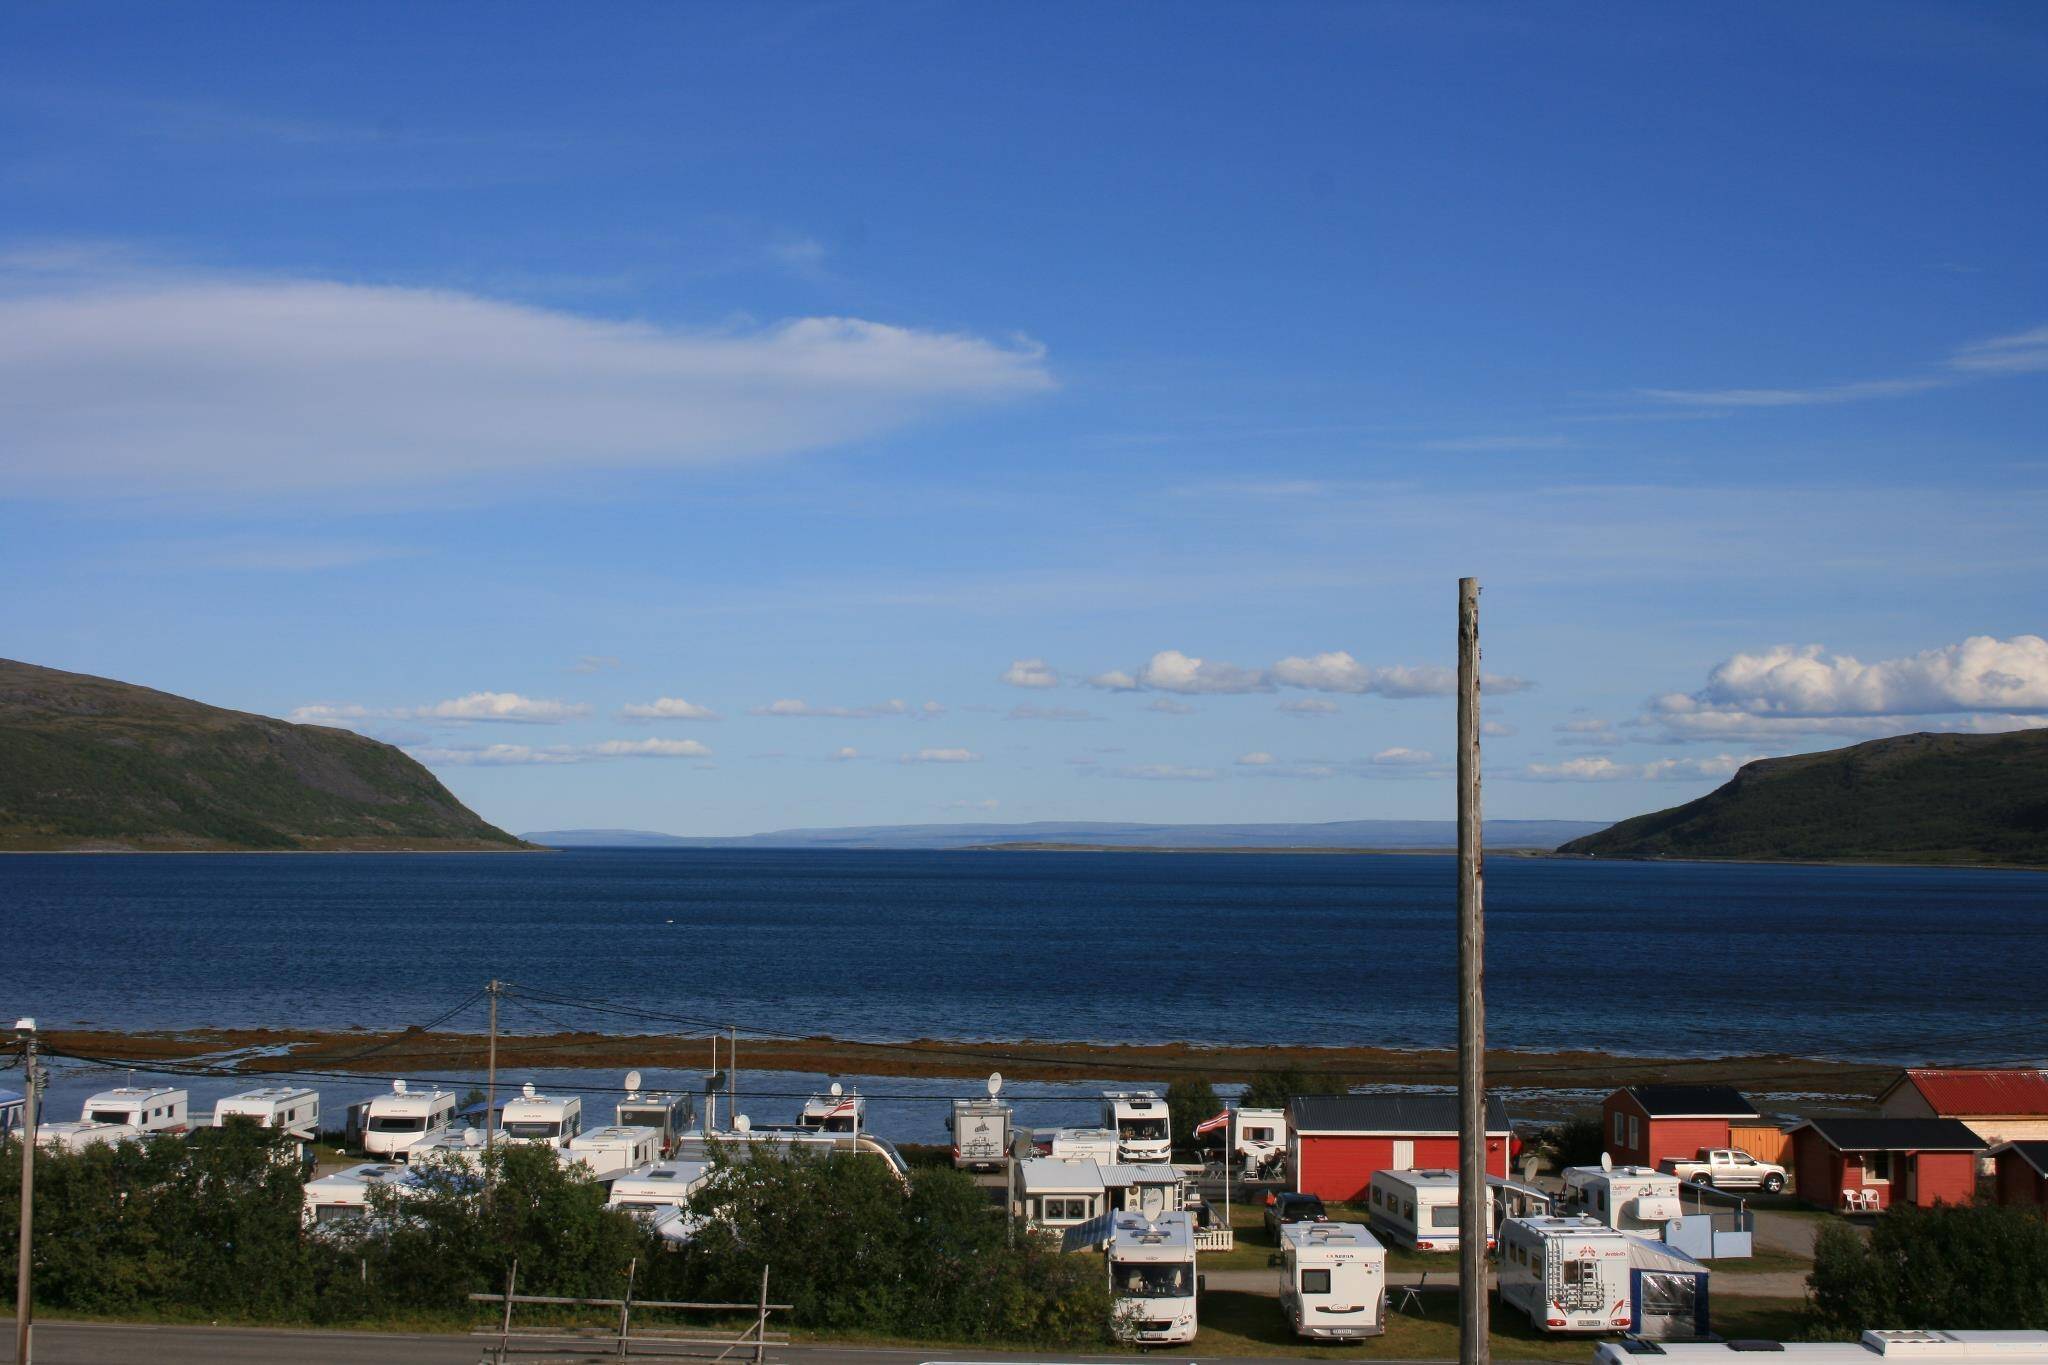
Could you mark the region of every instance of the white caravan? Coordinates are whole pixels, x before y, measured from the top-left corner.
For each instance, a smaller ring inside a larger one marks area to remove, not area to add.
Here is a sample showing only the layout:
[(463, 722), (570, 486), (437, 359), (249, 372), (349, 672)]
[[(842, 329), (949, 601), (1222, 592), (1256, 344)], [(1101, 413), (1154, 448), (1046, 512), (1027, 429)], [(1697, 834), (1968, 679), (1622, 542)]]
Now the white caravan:
[(311, 1089), (279, 1086), (255, 1089), (226, 1097), (216, 1102), (212, 1123), (217, 1128), (234, 1119), (244, 1119), (266, 1128), (279, 1129), (302, 1141), (312, 1141), (318, 1134), (320, 1118), (319, 1093)]
[(1283, 1109), (1231, 1109), (1228, 1129), (1229, 1149), (1241, 1163), (1246, 1178), (1254, 1178), (1263, 1170), (1277, 1162), (1284, 1162), (1288, 1144), (1287, 1112)]
[(839, 1082), (833, 1082), (827, 1095), (812, 1095), (799, 1113), (797, 1127), (811, 1131), (841, 1134), (855, 1134), (864, 1130), (865, 1098), (857, 1092), (846, 1093)]
[(1307, 1338), (1348, 1340), (1384, 1334), (1387, 1290), (1385, 1247), (1362, 1225), (1349, 1223), (1305, 1222), (1282, 1224), (1280, 1304), (1294, 1332)]
[[(1747, 1362), (1753, 1353), (1766, 1352), (1774, 1365), (1878, 1365), (1879, 1360), (1907, 1365), (2035, 1365), (2048, 1360), (2048, 1330), (1869, 1330), (1855, 1343), (1764, 1343), (1745, 1341), (1657, 1344), (1656, 1353), (1678, 1365), (1742, 1365), (1733, 1358), (1740, 1353)], [(1624, 1342), (1596, 1345), (1593, 1365), (1636, 1365), (1649, 1351)]]
[(551, 1097), (539, 1095), (530, 1081), (522, 1087), (521, 1097), (506, 1102), (498, 1129), (507, 1140), (561, 1148), (566, 1147), (581, 1131), (582, 1099), (575, 1097)]
[(755, 1128), (743, 1113), (734, 1117), (732, 1129), (690, 1135), (678, 1141), (673, 1155), (686, 1160), (707, 1160), (720, 1145), (727, 1145), (738, 1155), (739, 1144), (753, 1144), (755, 1149), (771, 1151), (780, 1154), (848, 1152), (879, 1157), (907, 1194), (910, 1184), (908, 1164), (893, 1143), (869, 1133), (846, 1134), (821, 1132), (791, 1127)]
[(1103, 1093), (1102, 1125), (1115, 1132), (1117, 1140), (1116, 1160), (1138, 1164), (1171, 1161), (1171, 1141), (1169, 1113), (1164, 1099), (1155, 1091), (1107, 1091)]
[(1590, 1217), (1611, 1228), (1660, 1238), (1667, 1223), (1683, 1217), (1678, 1177), (1644, 1166), (1579, 1166), (1565, 1169), (1560, 1205), (1561, 1213)]
[(455, 1117), (458, 1099), (453, 1092), (436, 1089), (413, 1091), (402, 1078), (392, 1081), (392, 1091), (371, 1098), (363, 1122), (363, 1145), (366, 1155), (404, 1162), (410, 1148), (450, 1127)]
[(1109, 1128), (1061, 1128), (1042, 1135), (1043, 1142), (1039, 1149), (1051, 1158), (1091, 1160), (1103, 1164), (1114, 1164), (1119, 1160), (1116, 1130)]
[(402, 1199), (418, 1190), (417, 1177), (407, 1167), (391, 1163), (365, 1163), (307, 1182), (303, 1189), (302, 1222), (309, 1228), (362, 1221), (372, 1213), (372, 1190), (391, 1189)]
[(1708, 1329), (1708, 1267), (1659, 1242), (1615, 1230), (1590, 1217), (1542, 1217), (1506, 1219), (1500, 1228), (1498, 1267), (1501, 1300), (1523, 1311), (1538, 1330), (1546, 1333), (1623, 1332), (1644, 1339), (1705, 1337)]
[(165, 1087), (124, 1087), (98, 1093), (87, 1099), (81, 1113), (81, 1123), (108, 1126), (131, 1126), (146, 1134), (184, 1132), (188, 1126), (188, 1095), (185, 1090)]
[(1107, 1192), (1101, 1167), (1094, 1160), (1071, 1158), (1029, 1158), (1013, 1164), (1014, 1195), (1021, 1215), (1032, 1225), (1058, 1230), (1089, 1222), (1106, 1212)]
[(1182, 1210), (1188, 1206), (1188, 1179), (1178, 1168), (1168, 1165), (1111, 1164), (1098, 1166), (1106, 1195), (1108, 1211), (1139, 1213), (1154, 1218), (1165, 1213)]
[(38, 1124), (36, 1132), (36, 1146), (41, 1150), (79, 1152), (97, 1143), (116, 1145), (122, 1142), (139, 1140), (145, 1135), (139, 1127), (126, 1124), (97, 1124), (79, 1121), (65, 1121), (56, 1123)]
[(1009, 1160), (1012, 1111), (1008, 1105), (991, 1098), (971, 1100), (954, 1100), (948, 1120), (948, 1129), (952, 1136), (953, 1161), (956, 1168), (997, 1169)]
[(1133, 1213), (1115, 1213), (1106, 1253), (1118, 1333), (1143, 1345), (1192, 1342), (1197, 1330), (1198, 1282), (1193, 1224), (1186, 1212), (1171, 1212), (1152, 1220)]
[[(1458, 1249), (1461, 1239), (1458, 1173), (1448, 1169), (1378, 1171), (1372, 1177), (1369, 1196), (1370, 1215), (1374, 1228), (1417, 1250), (1445, 1252)], [(1489, 1186), (1486, 1192), (1486, 1222), (1490, 1231), (1496, 1222), (1494, 1190)], [(1492, 1247), (1494, 1238), (1489, 1234), (1488, 1245)]]
[(707, 1161), (667, 1161), (647, 1165), (620, 1175), (612, 1184), (607, 1206), (636, 1212), (685, 1207), (690, 1195), (706, 1181), (712, 1168)]
[(694, 1117), (694, 1101), (688, 1094), (657, 1091), (641, 1091), (641, 1074), (634, 1070), (625, 1077), (626, 1096), (615, 1105), (615, 1124), (620, 1127), (652, 1127), (660, 1134), (660, 1155), (670, 1155), (683, 1134), (689, 1130)]
[(595, 1179), (604, 1180), (653, 1163), (661, 1157), (661, 1136), (658, 1129), (641, 1126), (612, 1126), (590, 1130), (577, 1136), (559, 1153), (564, 1165), (585, 1164)]

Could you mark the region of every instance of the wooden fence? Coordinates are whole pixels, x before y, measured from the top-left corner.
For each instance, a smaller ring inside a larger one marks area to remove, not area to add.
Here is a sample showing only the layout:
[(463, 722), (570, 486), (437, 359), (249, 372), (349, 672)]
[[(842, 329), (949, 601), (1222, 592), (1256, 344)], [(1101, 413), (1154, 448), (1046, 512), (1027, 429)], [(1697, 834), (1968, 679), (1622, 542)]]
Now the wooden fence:
[(1733, 1126), (1730, 1131), (1731, 1146), (1747, 1152), (1761, 1161), (1790, 1166), (1793, 1144), (1789, 1134), (1773, 1126)]
[[(638, 1259), (629, 1265), (625, 1296), (618, 1299), (517, 1294), (517, 1261), (510, 1267), (504, 1294), (471, 1293), (472, 1302), (503, 1304), (502, 1320), (497, 1327), (474, 1328), (471, 1335), (493, 1339), (485, 1348), (484, 1361), (504, 1365), (516, 1355), (586, 1361), (603, 1351), (616, 1357), (692, 1357), (723, 1361), (735, 1356), (762, 1365), (767, 1345), (787, 1343), (787, 1334), (768, 1330), (770, 1313), (791, 1311), (790, 1305), (768, 1303), (768, 1270), (764, 1265), (758, 1302), (751, 1304), (707, 1303), (636, 1300), (631, 1296)], [(726, 1335), (712, 1330), (633, 1330), (632, 1315), (635, 1310), (740, 1313), (753, 1315), (752, 1325)], [(542, 1327), (516, 1328), (512, 1322), (517, 1305), (617, 1310), (617, 1326), (605, 1328)]]

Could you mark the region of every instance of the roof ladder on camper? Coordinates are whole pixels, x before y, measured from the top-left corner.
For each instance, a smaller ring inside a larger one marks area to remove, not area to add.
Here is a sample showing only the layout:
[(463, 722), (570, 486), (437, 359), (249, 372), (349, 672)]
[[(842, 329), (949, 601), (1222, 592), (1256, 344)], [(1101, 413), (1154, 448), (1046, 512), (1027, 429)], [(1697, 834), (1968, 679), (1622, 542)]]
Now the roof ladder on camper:
[(1591, 1259), (1556, 1257), (1545, 1255), (1545, 1286), (1547, 1302), (1563, 1310), (1587, 1310), (1601, 1307), (1597, 1263)]

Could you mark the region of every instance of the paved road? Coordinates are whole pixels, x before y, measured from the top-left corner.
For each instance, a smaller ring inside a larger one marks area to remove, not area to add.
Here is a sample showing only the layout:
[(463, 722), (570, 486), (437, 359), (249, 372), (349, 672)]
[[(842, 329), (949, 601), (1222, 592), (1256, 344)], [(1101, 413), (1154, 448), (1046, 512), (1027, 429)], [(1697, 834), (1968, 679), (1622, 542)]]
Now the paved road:
[[(35, 1327), (34, 1362), (40, 1365), (253, 1365), (475, 1365), (483, 1359), (483, 1340), (467, 1336), (48, 1322)], [(1134, 1356), (1030, 1355), (966, 1352), (938, 1347), (922, 1350), (782, 1346), (770, 1349), (768, 1359), (776, 1365), (921, 1365), (925, 1362), (1070, 1362), (1074, 1365), (1132, 1365)], [(1, 1320), (0, 1365), (14, 1365), (12, 1320)], [(607, 1353), (553, 1357), (518, 1356), (522, 1361), (616, 1361)], [(1300, 1365), (1294, 1361), (1237, 1356), (1232, 1365)], [(1375, 1361), (1373, 1365), (1450, 1365), (1449, 1361)], [(1193, 1361), (1199, 1357), (1154, 1353), (1155, 1358)]]

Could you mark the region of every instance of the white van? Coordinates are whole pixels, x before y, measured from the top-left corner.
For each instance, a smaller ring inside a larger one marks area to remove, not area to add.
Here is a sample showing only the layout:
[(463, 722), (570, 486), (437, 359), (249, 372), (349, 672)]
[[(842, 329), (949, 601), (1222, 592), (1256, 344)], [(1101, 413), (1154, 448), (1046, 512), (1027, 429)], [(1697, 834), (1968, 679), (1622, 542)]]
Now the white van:
[(1231, 1109), (1228, 1130), (1231, 1151), (1241, 1163), (1247, 1178), (1255, 1177), (1261, 1169), (1284, 1161), (1288, 1145), (1288, 1123), (1285, 1109)]
[(683, 1093), (656, 1091), (641, 1092), (640, 1072), (627, 1073), (626, 1081), (627, 1095), (615, 1105), (615, 1125), (621, 1127), (652, 1127), (660, 1134), (660, 1156), (671, 1155), (681, 1137), (691, 1127), (695, 1111), (693, 1097)]
[(263, 1127), (282, 1130), (303, 1141), (310, 1141), (318, 1134), (320, 1119), (319, 1093), (311, 1089), (279, 1086), (255, 1089), (226, 1097), (216, 1103), (211, 1125), (223, 1127), (231, 1119), (247, 1119)]
[(1621, 1332), (1646, 1340), (1704, 1337), (1708, 1332), (1709, 1270), (1704, 1264), (1664, 1243), (1613, 1229), (1590, 1217), (1547, 1217), (1507, 1218), (1500, 1228), (1498, 1267), (1501, 1300), (1523, 1311), (1538, 1331), (1555, 1334)]
[(593, 1177), (603, 1180), (652, 1164), (661, 1157), (661, 1135), (658, 1129), (641, 1126), (609, 1126), (588, 1131), (573, 1138), (559, 1154), (565, 1166), (581, 1162), (588, 1167)]
[(1103, 1095), (1102, 1126), (1115, 1132), (1117, 1140), (1116, 1160), (1139, 1164), (1171, 1161), (1171, 1138), (1169, 1112), (1164, 1099), (1155, 1091), (1104, 1091)]
[(858, 1092), (846, 1093), (840, 1083), (832, 1082), (827, 1095), (814, 1095), (807, 1099), (798, 1116), (797, 1127), (822, 1132), (849, 1134), (861, 1132), (865, 1126), (865, 1099)]
[(951, 1134), (954, 1165), (959, 1168), (980, 1169), (998, 1169), (1010, 1159), (1011, 1107), (1001, 1101), (990, 1099), (954, 1100), (948, 1120), (948, 1130)]
[(456, 1116), (457, 1097), (453, 1092), (436, 1089), (413, 1091), (402, 1078), (392, 1081), (392, 1091), (371, 1098), (364, 1118), (363, 1144), (366, 1155), (404, 1162), (413, 1146), (451, 1126)]
[(1119, 1141), (1115, 1130), (1108, 1128), (1060, 1128), (1044, 1136), (1043, 1153), (1054, 1159), (1076, 1159), (1091, 1160), (1104, 1165), (1118, 1162)]
[(1387, 1290), (1385, 1247), (1362, 1225), (1349, 1223), (1307, 1222), (1282, 1224), (1280, 1304), (1296, 1334), (1319, 1339), (1353, 1339), (1384, 1334)]
[[(1458, 1172), (1446, 1169), (1383, 1171), (1373, 1174), (1369, 1192), (1370, 1215), (1373, 1226), (1403, 1244), (1422, 1251), (1448, 1252), (1458, 1249), (1461, 1239)], [(1492, 1229), (1496, 1219), (1494, 1190), (1488, 1186), (1485, 1202), (1487, 1227)], [(1495, 1240), (1489, 1234), (1488, 1246)]]
[(607, 1207), (637, 1211), (684, 1208), (691, 1194), (705, 1182), (712, 1168), (708, 1161), (667, 1161), (651, 1164), (623, 1173), (613, 1181)]
[(539, 1095), (531, 1082), (523, 1085), (521, 1096), (504, 1104), (499, 1130), (507, 1140), (561, 1148), (567, 1147), (581, 1131), (581, 1099), (576, 1097), (551, 1097)]
[(130, 1126), (146, 1134), (184, 1132), (188, 1126), (188, 1094), (186, 1090), (164, 1087), (124, 1087), (97, 1093), (86, 1101), (81, 1113), (81, 1123), (105, 1126)]
[(1131, 1213), (1116, 1213), (1106, 1254), (1119, 1334), (1140, 1344), (1190, 1343), (1197, 1333), (1198, 1281), (1192, 1220), (1186, 1212), (1172, 1212), (1151, 1220)]

